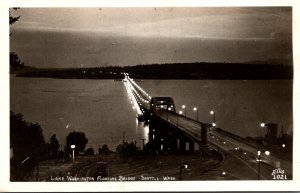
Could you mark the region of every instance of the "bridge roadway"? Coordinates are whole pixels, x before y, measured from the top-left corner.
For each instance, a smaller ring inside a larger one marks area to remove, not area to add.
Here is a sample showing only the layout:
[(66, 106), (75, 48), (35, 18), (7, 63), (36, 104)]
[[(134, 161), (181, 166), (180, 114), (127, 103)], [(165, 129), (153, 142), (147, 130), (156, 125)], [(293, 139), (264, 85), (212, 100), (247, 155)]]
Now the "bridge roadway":
[[(253, 150), (249, 147), (244, 146), (240, 147), (241, 144), (234, 139), (230, 139), (226, 136), (219, 134), (212, 129), (211, 128), (208, 140), (209, 143), (224, 153), (228, 153), (233, 154), (236, 158), (244, 163), (250, 169), (257, 174), (257, 167), (256, 158), (253, 156), (245, 156), (244, 152), (249, 152)], [(166, 110), (159, 110), (155, 112), (157, 116), (175, 126), (179, 129), (183, 131), (194, 138), (196, 142), (201, 142), (201, 123), (196, 121), (177, 114), (178, 113), (169, 112)], [(270, 177), (265, 177), (262, 173), (268, 173), (266, 172), (261, 172), (261, 180), (262, 179), (270, 179)], [(237, 147), (244, 150), (242, 154), (240, 151), (232, 151)], [(263, 164), (261, 167), (261, 171), (265, 170), (269, 170), (271, 173), (270, 169), (264, 168)], [(256, 155), (257, 149), (256, 152), (252, 155)]]
[[(217, 131), (213, 127), (208, 130), (208, 141), (212, 148), (216, 149), (226, 154), (230, 154), (232, 155), (243, 163), (256, 174), (258, 173), (258, 164), (257, 151), (263, 149), (262, 147), (251, 145), (241, 142), (241, 140), (238, 140), (233, 137)], [(165, 109), (159, 109), (154, 112), (154, 115), (172, 125), (176, 128), (182, 131), (192, 140), (197, 143), (201, 143), (201, 122), (182, 116), (175, 112), (169, 111)], [(272, 179), (271, 173), (274, 168), (276, 168), (276, 162), (280, 161), (280, 168), (285, 170), (285, 174), (292, 175), (292, 164), (286, 161), (271, 155), (264, 155), (262, 151), (260, 160), (261, 162), (260, 174), (260, 179)], [(135, 98), (140, 103), (140, 108), (149, 110), (149, 102), (145, 104), (145, 101), (140, 101), (140, 97), (143, 96), (143, 92), (136, 91), (134, 92), (139, 92), (140, 96)], [(146, 100), (148, 96), (144, 96)], [(133, 80), (129, 80), (130, 83)]]
[[(209, 132), (208, 142), (216, 149), (225, 153), (230, 154), (248, 166), (254, 173), (258, 174), (258, 163), (257, 152), (259, 147), (255, 148), (247, 144), (241, 142), (229, 136), (223, 134), (219, 132), (212, 127)], [(157, 110), (154, 114), (162, 119), (185, 133), (196, 142), (201, 143), (201, 123), (195, 120), (191, 119), (170, 111), (164, 110)], [(260, 177), (262, 179), (272, 179), (271, 173), (275, 166), (276, 161), (280, 161), (282, 170), (285, 169), (286, 174), (290, 175), (292, 170), (291, 164), (284, 160), (278, 158), (271, 155), (264, 155), (262, 152), (260, 160), (261, 160)]]

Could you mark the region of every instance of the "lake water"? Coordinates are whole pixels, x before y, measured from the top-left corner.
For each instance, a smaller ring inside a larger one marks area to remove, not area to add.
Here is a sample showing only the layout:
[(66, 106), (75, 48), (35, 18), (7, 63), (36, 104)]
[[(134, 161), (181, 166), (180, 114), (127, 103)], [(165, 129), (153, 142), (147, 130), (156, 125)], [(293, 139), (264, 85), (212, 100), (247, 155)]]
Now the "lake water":
[[(24, 78), (10, 77), (10, 106), (12, 111), (22, 113), (25, 120), (39, 123), (42, 127), (47, 142), (52, 134), (56, 134), (61, 144), (65, 145), (65, 138), (70, 131), (83, 131), (89, 141), (87, 146), (97, 148), (103, 144), (107, 144), (113, 151), (117, 145), (122, 142), (124, 132), (126, 141), (137, 141), (138, 146), (142, 146), (142, 139), (147, 139), (149, 129), (135, 119), (136, 111), (132, 107), (125, 88), (122, 82), (115, 82), (111, 80), (94, 80), (31, 78)], [(263, 135), (267, 132), (259, 126), (260, 122), (272, 122), (278, 124), (278, 136), (283, 128), (284, 132), (292, 133), (293, 128), (292, 103), (292, 80), (250, 80), (246, 81), (240, 80), (145, 80), (136, 82), (152, 96), (170, 96), (174, 98), (177, 111), (181, 110), (182, 104), (186, 105), (187, 116), (196, 119), (196, 114), (191, 108), (198, 107), (198, 120), (204, 122), (212, 122), (212, 116), (208, 113), (212, 110), (216, 111), (216, 122), (218, 127), (242, 136), (252, 136)]]

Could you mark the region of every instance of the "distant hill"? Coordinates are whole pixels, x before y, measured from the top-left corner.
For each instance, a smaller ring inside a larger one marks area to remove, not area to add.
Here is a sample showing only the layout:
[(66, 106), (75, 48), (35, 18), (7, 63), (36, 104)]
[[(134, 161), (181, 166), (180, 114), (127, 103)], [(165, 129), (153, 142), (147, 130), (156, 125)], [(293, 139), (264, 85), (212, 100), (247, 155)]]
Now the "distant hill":
[(154, 79), (293, 79), (293, 66), (286, 65), (256, 64), (249, 64), (227, 63), (186, 63), (184, 64), (180, 63), (177, 64), (163, 64), (145, 65), (141, 65), (130, 67), (124, 67), (124, 71), (128, 72), (131, 76), (135, 78)]
[(259, 60), (253, 61), (243, 62), (246, 64), (267, 64), (278, 65), (282, 64), (287, 65), (293, 65), (291, 60), (279, 59), (275, 59), (275, 58), (273, 59), (269, 59), (265, 61), (265, 60), (263, 61)]
[(20, 77), (47, 77), (52, 78), (81, 79), (121, 79), (124, 77), (123, 72), (129, 73), (132, 78), (141, 79), (293, 79), (293, 65), (282, 65), (278, 64), (274, 65), (268, 64), (252, 64), (230, 63), (177, 63), (173, 64), (157, 64), (141, 65), (120, 67), (120, 66), (101, 67), (93, 68), (85, 68), (49, 69), (28, 68), (15, 73)]

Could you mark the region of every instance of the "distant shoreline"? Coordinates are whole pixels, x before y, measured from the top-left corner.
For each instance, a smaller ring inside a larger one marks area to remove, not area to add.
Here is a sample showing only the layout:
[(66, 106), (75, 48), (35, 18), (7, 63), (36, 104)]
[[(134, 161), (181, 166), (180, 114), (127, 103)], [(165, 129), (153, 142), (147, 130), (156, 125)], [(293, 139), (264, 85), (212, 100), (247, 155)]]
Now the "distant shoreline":
[(102, 67), (82, 68), (49, 68), (45, 69), (41, 68), (25, 67), (11, 73), (19, 77), (53, 78), (60, 79), (111, 79), (120, 80), (124, 78), (124, 72), (129, 73), (130, 77), (137, 79), (171, 79), (202, 80), (200, 79), (207, 80), (211, 79), (214, 80), (243, 80), (247, 79), (252, 80), (286, 79), (293, 79), (293, 66), (286, 65), (256, 64), (221, 63), (178, 63), (174, 64), (155, 64), (147, 65), (127, 66), (123, 67), (117, 66)]

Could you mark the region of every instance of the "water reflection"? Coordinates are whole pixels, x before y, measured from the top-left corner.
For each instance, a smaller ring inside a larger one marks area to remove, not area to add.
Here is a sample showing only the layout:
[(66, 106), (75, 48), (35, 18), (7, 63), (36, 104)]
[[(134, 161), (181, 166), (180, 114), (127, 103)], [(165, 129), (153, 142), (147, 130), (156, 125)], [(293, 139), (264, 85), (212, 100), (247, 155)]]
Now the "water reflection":
[(141, 114), (142, 113), (139, 107), (137, 100), (135, 98), (133, 93), (131, 84), (128, 81), (124, 80), (123, 81), (124, 85), (126, 89), (130, 102), (132, 105), (132, 109), (135, 110), (136, 110), (137, 114)]
[[(87, 147), (92, 146), (96, 149), (106, 143), (112, 151), (122, 140), (123, 131), (126, 131), (126, 141), (137, 141), (138, 146), (142, 147), (142, 139), (148, 140), (149, 127), (136, 119), (136, 114), (141, 113), (134, 96), (125, 82), (114, 82), (110, 80), (73, 80), (24, 78), (12, 77), (10, 81), (10, 110), (24, 115), (24, 119), (33, 122), (38, 122), (42, 127), (46, 142), (53, 134), (57, 134), (60, 144), (65, 144), (65, 137), (74, 130), (85, 132), (89, 141)], [(212, 123), (214, 117), (208, 112), (212, 110), (218, 114), (217, 120), (218, 126), (241, 136), (257, 136), (257, 131), (262, 132), (259, 124), (261, 120), (274, 122), (283, 127), (283, 132), (293, 133), (292, 117), (292, 81), (249, 81), (245, 82), (228, 80), (224, 81), (193, 80), (189, 81), (185, 80), (146, 80), (138, 83), (140, 87), (147, 90), (153, 96), (173, 96), (177, 108), (186, 105), (184, 109), (177, 109), (188, 116), (196, 115), (191, 107), (198, 106), (199, 121)]]
[[(144, 122), (138, 121), (137, 117), (135, 121), (136, 123), (136, 136), (140, 136), (142, 138), (138, 139), (137, 145), (138, 143), (138, 147), (143, 148), (143, 145), (147, 143), (148, 142), (148, 138), (147, 135), (149, 131), (149, 128)], [(135, 98), (133, 92), (133, 88), (130, 82), (124, 79), (123, 82), (124, 85), (126, 89), (128, 97), (132, 106), (132, 109), (136, 111), (136, 116), (137, 116), (143, 113), (142, 112), (138, 104), (138, 102)], [(135, 140), (136, 142), (136, 139)]]
[(143, 142), (144, 144), (148, 143), (149, 139), (148, 141), (149, 126), (143, 122), (139, 121), (136, 118), (136, 132), (137, 136), (140, 136), (139, 143), (138, 142), (139, 147), (143, 148)]

